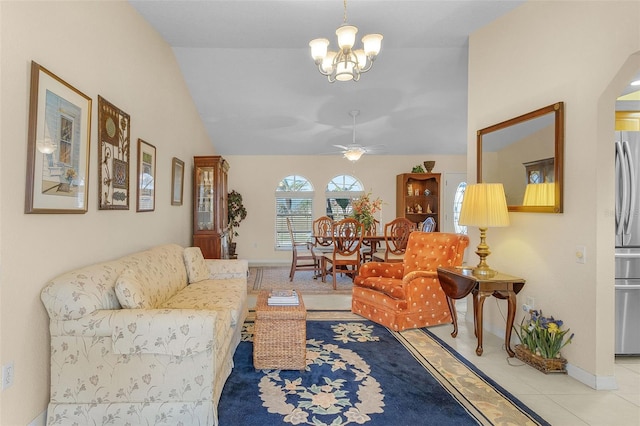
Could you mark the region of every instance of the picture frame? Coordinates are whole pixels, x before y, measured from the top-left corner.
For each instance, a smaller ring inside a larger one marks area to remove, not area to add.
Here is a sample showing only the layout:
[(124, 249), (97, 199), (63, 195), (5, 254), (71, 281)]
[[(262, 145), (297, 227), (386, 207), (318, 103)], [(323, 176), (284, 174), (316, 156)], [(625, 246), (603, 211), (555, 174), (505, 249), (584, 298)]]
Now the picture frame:
[(172, 163), (172, 170), (171, 201), (171, 205), (177, 206), (181, 206), (183, 203), (184, 174), (184, 162), (177, 158), (173, 156)]
[(137, 197), (136, 212), (155, 211), (155, 206), (156, 167), (156, 150), (155, 146), (141, 139), (138, 139), (137, 160)]
[(98, 176), (99, 210), (128, 210), (130, 195), (129, 177), (130, 155), (130, 116), (126, 113), (99, 95), (98, 100)]
[(72, 213), (85, 214), (88, 209), (88, 186), (92, 99), (44, 67), (32, 60), (31, 69), (29, 116), (27, 142), (27, 167), (25, 201), (25, 213)]

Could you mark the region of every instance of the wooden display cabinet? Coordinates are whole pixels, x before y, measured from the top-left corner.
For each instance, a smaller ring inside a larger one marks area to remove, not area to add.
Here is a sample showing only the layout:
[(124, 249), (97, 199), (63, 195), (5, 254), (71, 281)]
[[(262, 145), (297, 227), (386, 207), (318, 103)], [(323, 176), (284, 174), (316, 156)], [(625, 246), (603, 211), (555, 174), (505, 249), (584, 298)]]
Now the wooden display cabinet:
[(227, 174), (229, 167), (228, 163), (220, 156), (195, 156), (194, 161), (193, 200), (193, 245), (201, 248), (204, 257), (208, 259), (228, 258), (227, 251)]
[(434, 231), (440, 231), (440, 191), (441, 193), (440, 183), (441, 173), (406, 173), (397, 175), (396, 198), (396, 217), (405, 217), (418, 225), (428, 217), (433, 217), (436, 224)]

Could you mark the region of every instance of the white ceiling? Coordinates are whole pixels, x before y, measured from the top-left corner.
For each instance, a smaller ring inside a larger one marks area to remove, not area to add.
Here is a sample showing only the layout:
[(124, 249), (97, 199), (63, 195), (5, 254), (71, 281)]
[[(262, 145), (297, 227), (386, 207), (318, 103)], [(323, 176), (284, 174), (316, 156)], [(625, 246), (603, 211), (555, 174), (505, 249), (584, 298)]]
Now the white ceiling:
[(358, 40), (366, 33), (381, 33), (384, 37), (381, 52), (372, 69), (357, 82), (329, 82), (318, 71), (310, 56), (308, 41), (320, 37), (328, 38), (335, 50), (335, 29), (343, 22), (343, 2), (339, 0), (256, 1), (130, 0), (132, 4), (172, 47), (192, 96), (217, 152), (222, 155), (297, 155), (334, 154), (339, 151), (333, 145), (346, 145), (352, 142), (352, 125), (351, 110), (361, 110), (356, 122), (356, 143), (367, 146), (385, 145), (384, 153), (401, 155), (424, 154), (465, 154), (467, 147), (467, 59), (469, 34), (518, 6), (524, 0), (479, 0), (349, 1), (347, 5), (348, 23), (359, 27)]

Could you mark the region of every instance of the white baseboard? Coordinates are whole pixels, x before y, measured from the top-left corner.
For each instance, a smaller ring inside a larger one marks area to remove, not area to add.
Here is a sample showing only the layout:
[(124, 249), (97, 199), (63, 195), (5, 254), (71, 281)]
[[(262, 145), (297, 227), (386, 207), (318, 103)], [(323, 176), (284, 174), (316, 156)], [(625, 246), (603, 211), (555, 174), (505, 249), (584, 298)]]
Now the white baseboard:
[(47, 410), (46, 410), (41, 413), (28, 424), (27, 426), (45, 426), (46, 422)]

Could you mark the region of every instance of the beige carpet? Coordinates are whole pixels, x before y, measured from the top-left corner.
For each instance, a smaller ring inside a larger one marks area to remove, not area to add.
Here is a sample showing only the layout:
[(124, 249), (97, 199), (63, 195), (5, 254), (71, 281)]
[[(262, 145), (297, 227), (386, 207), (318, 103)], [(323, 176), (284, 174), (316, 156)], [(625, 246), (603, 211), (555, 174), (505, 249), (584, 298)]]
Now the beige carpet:
[(294, 289), (298, 291), (302, 294), (351, 294), (353, 282), (349, 276), (341, 275), (337, 275), (337, 290), (333, 290), (332, 276), (327, 275), (326, 282), (322, 282), (321, 278), (313, 279), (313, 271), (296, 271), (293, 282), (289, 281), (290, 266), (260, 266), (260, 267), (249, 267), (248, 290), (249, 293), (256, 293), (261, 290), (280, 289)]

